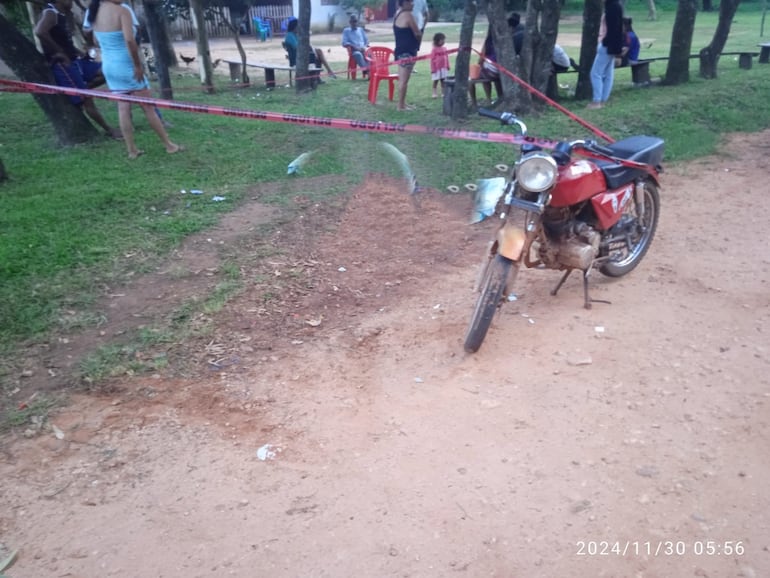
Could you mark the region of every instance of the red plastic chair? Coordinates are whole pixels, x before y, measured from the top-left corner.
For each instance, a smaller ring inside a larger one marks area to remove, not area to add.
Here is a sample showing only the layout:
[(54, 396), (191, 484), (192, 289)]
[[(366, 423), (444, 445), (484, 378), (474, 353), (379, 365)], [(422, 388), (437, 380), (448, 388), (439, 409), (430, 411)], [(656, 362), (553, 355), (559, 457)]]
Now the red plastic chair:
[(378, 89), (380, 81), (387, 81), (389, 85), (389, 100), (394, 100), (395, 83), (398, 79), (398, 74), (390, 74), (390, 66), (394, 65), (394, 52), (391, 48), (379, 46), (375, 46), (367, 49), (366, 56), (370, 62), (369, 89), (368, 97), (370, 102), (376, 103)]

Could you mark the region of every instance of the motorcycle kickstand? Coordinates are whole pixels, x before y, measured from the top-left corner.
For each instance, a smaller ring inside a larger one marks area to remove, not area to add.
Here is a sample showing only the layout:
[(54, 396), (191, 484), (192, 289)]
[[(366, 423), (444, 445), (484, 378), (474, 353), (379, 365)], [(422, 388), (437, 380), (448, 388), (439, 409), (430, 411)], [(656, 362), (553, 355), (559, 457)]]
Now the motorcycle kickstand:
[(551, 290), (550, 295), (555, 296), (558, 292), (559, 290), (562, 286), (573, 270), (574, 269), (568, 269), (563, 275), (562, 277), (555, 287)]
[[(584, 307), (591, 310), (593, 302), (597, 302), (611, 304), (611, 302), (606, 300), (592, 299), (590, 296), (589, 291), (588, 280), (591, 269), (589, 269), (583, 272), (584, 300)], [(569, 269), (564, 274), (556, 286), (551, 292), (551, 296), (555, 296), (573, 270), (574, 269)]]
[(607, 300), (592, 299), (589, 294), (589, 275), (591, 270), (590, 268), (583, 272), (584, 298), (584, 305), (585, 309), (592, 309), (592, 303), (596, 302), (600, 303), (611, 304), (611, 302)]

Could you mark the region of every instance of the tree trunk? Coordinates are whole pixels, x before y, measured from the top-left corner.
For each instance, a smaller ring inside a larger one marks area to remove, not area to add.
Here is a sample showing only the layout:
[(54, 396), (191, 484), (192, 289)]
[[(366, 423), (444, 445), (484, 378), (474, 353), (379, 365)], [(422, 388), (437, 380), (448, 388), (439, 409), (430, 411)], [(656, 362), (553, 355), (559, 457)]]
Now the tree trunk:
[(456, 57), (454, 74), (455, 78), (452, 99), (451, 116), (453, 120), (462, 120), (468, 117), (468, 94), (469, 86), (468, 82), (471, 59), (475, 56), (472, 52), (473, 34), (477, 10), (476, 0), (465, 0), (464, 10), (459, 39), (459, 50)]
[[(552, 62), (553, 56), (553, 49), (558, 32), (558, 22), (560, 15), (560, 5), (559, 0), (529, 0), (526, 19), (527, 32), (524, 43), (530, 49), (531, 61), (528, 70), (529, 84), (545, 95), (553, 69)], [(526, 54), (527, 48), (523, 47), (522, 51)], [(527, 99), (531, 102), (531, 96)]]
[(647, 16), (648, 21), (657, 21), (657, 14), (656, 9), (655, 0), (647, 0), (648, 10), (648, 18)]
[(689, 81), (689, 60), (697, 8), (696, 0), (679, 0), (674, 25), (672, 31), (672, 37), (668, 63), (664, 83), (668, 85), (678, 85)]
[(699, 54), (700, 60), (700, 77), (708, 79), (713, 79), (717, 77), (717, 66), (720, 54), (721, 53), (713, 51), (712, 46), (710, 45), (700, 50)]
[(713, 9), (712, 0), (702, 0), (702, 11), (705, 12), (709, 12), (713, 11)]
[(144, 0), (144, 9), (148, 32), (155, 59), (155, 65), (161, 92), (161, 98), (170, 100), (174, 98), (169, 69), (177, 63), (176, 56), (171, 44), (167, 26), (161, 2), (157, 0)]
[(0, 183), (4, 182), (4, 181), (8, 180), (8, 176), (1, 158), (0, 160)]
[(247, 73), (247, 68), (246, 64), (247, 58), (246, 53), (241, 40), (241, 27), (249, 13), (246, 12), (241, 15), (235, 8), (231, 7), (230, 11), (231, 19), (228, 24), (231, 31), (233, 33), (237, 49), (242, 62), (241, 73), (241, 82), (244, 87), (250, 86), (250, 79)]
[(299, 0), (298, 29), (298, 43), (296, 61), (296, 72), (295, 76), (297, 92), (305, 92), (313, 89), (313, 83), (308, 73), (310, 48), (309, 35), (311, 12), (311, 4), (310, 0)]
[[(511, 30), (507, 23), (506, 7), (503, 0), (489, 0), (484, 7), (491, 27), (493, 40), (498, 63), (500, 67), (509, 71), (519, 77), (518, 63), (514, 48)], [(500, 78), (503, 93), (502, 102), (498, 104), (507, 111), (515, 110), (517, 101), (516, 96), (518, 84), (507, 75), (501, 71)]]
[(196, 38), (197, 54), (199, 61), (199, 68), (201, 83), (204, 92), (208, 94), (214, 93), (215, 91), (212, 79), (213, 75), (213, 70), (208, 39), (208, 34), (205, 25), (205, 17), (204, 13), (203, 0), (190, 0), (190, 11), (191, 19)]
[(247, 57), (241, 39), (241, 27), (249, 13), (232, 3), (229, 7), (229, 19), (224, 11), (224, 7), (220, 6), (212, 6), (216, 14), (233, 35), (239, 55), (241, 63), (241, 84), (244, 88), (250, 86), (250, 79), (247, 72)]
[(575, 96), (577, 100), (582, 100), (591, 99), (593, 91), (590, 76), (590, 71), (596, 55), (597, 49), (601, 18), (603, 13), (603, 4), (602, 0), (586, 0), (584, 7), (583, 20), (583, 25), (580, 56), (579, 59), (580, 69), (577, 83)]
[[(42, 55), (36, 50), (35, 45), (0, 13), (0, 59), (12, 70), (16, 77), (23, 81), (54, 85), (55, 83), (51, 72)], [(96, 137), (99, 133), (86, 117), (80, 108), (73, 106), (68, 97), (61, 94), (45, 94), (33, 93), (33, 97), (41, 108), (54, 130), (59, 145), (68, 146), (86, 142)]]
[(700, 51), (700, 76), (707, 79), (713, 79), (717, 77), (717, 67), (719, 56), (723, 50), (729, 35), (731, 24), (737, 10), (740, 0), (721, 0), (719, 11), (719, 21), (713, 37), (711, 43)]

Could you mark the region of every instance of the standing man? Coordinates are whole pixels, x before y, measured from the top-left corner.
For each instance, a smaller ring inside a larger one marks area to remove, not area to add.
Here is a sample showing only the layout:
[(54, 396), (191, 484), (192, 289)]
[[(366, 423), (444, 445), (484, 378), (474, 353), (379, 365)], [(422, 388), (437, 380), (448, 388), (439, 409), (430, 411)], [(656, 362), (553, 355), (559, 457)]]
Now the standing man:
[(418, 28), (421, 32), (420, 41), (421, 42), (428, 19), (429, 14), (428, 9), (427, 0), (414, 0), (413, 5), (413, 16)]
[(369, 44), (368, 38), (363, 28), (358, 28), (358, 21), (356, 15), (351, 15), (349, 21), (349, 26), (343, 30), (342, 39), (342, 46), (349, 49), (351, 54), (354, 58), (358, 66), (363, 69), (364, 76), (368, 75), (368, 63), (365, 56), (365, 51)]
[[(72, 0), (56, 0), (44, 9), (34, 31), (35, 35), (40, 39), (44, 54), (52, 70), (56, 83), (61, 87), (82, 89), (93, 88), (105, 82), (101, 72), (101, 64), (88, 58), (86, 54), (76, 48), (73, 42), (68, 17), (72, 7)], [(92, 97), (78, 96), (69, 96), (72, 103), (83, 108), (86, 114), (103, 129), (108, 136), (118, 139), (122, 138), (119, 130), (109, 126), (97, 108)]]

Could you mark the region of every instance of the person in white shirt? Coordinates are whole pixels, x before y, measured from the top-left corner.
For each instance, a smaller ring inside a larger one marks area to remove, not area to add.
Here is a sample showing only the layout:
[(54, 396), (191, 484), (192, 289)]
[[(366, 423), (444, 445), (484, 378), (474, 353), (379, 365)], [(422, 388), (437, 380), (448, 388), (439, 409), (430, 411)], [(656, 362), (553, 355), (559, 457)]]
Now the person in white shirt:
[(568, 71), (571, 65), (571, 62), (569, 57), (561, 46), (555, 43), (553, 50), (552, 59), (553, 66), (555, 72), (563, 72)]
[(420, 39), (420, 43), (424, 35), (424, 31), (428, 18), (428, 9), (427, 0), (413, 0), (413, 16), (419, 29), (423, 33)]

